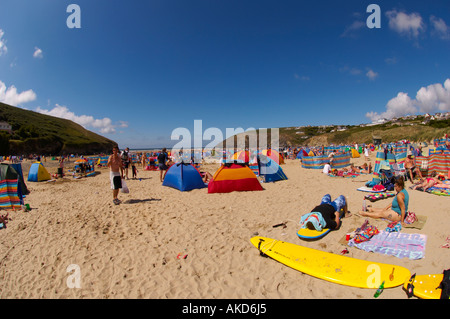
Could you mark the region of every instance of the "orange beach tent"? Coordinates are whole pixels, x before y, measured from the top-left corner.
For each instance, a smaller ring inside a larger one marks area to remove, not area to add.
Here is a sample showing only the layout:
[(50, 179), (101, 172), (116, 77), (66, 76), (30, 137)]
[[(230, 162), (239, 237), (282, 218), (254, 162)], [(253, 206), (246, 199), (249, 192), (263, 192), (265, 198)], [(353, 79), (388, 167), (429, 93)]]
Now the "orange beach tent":
[(260, 183), (256, 176), (251, 169), (247, 166), (242, 164), (234, 163), (228, 163), (222, 165), (216, 172), (211, 180), (208, 185), (208, 193), (227, 193), (235, 191), (255, 191), (264, 190)]

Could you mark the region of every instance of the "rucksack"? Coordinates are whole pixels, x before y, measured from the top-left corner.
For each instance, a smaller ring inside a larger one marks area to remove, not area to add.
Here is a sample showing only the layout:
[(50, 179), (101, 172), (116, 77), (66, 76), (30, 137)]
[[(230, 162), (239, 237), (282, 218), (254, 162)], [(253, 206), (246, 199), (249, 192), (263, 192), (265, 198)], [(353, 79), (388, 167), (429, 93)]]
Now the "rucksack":
[(448, 269), (443, 271), (443, 279), (438, 288), (439, 288), (442, 290), (440, 299), (450, 299), (450, 269)]

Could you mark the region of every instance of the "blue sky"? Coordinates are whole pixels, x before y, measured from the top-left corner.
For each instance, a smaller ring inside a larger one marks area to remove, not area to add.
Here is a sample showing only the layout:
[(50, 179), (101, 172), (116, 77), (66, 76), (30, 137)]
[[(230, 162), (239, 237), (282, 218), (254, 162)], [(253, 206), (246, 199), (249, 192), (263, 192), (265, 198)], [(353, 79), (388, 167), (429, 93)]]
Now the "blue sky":
[[(225, 133), (225, 128), (263, 128), (314, 125), (369, 123), (379, 118), (450, 110), (450, 4), (448, 0), (414, 1), (374, 1), (348, 0), (344, 1), (184, 0), (114, 0), (2, 0), (0, 4), (0, 101), (31, 110), (71, 119), (91, 130), (118, 142), (120, 148), (171, 147), (176, 141), (170, 141), (172, 131), (181, 126), (193, 131), (194, 120), (202, 120), (203, 129), (217, 127)], [(370, 14), (365, 11), (371, 2), (380, 6), (381, 28), (368, 29), (366, 21)], [(68, 28), (66, 22), (71, 13), (65, 12), (71, 2), (80, 6), (81, 28)]]

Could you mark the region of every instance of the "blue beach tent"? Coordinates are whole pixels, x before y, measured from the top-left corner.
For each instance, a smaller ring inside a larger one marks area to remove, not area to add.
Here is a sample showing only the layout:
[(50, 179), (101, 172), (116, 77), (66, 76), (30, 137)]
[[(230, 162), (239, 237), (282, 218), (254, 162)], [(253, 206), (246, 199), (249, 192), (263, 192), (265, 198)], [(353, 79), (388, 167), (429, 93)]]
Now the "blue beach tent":
[(49, 180), (52, 178), (46, 169), (42, 164), (41, 162), (36, 162), (31, 165), (28, 175), (28, 181), (33, 182), (37, 182)]
[(193, 165), (186, 163), (182, 163), (173, 164), (167, 171), (162, 185), (170, 187), (177, 189), (181, 191), (189, 191), (194, 189), (198, 189), (207, 187), (204, 182), (199, 172)]
[(259, 155), (258, 156), (258, 160), (259, 176), (263, 177), (264, 178), (264, 182), (273, 182), (281, 180), (286, 180), (288, 179), (284, 172), (283, 171), (280, 165), (279, 165), (273, 160), (268, 157), (261, 154)]

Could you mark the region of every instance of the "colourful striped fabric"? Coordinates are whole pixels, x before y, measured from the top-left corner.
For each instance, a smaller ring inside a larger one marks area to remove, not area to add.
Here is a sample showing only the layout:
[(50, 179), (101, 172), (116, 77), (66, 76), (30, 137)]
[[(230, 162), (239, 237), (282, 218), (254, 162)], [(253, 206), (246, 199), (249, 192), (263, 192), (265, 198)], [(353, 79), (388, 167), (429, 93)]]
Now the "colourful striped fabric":
[(216, 172), (213, 177), (212, 181), (209, 182), (208, 187), (208, 193), (227, 193), (235, 191), (252, 191), (263, 190), (262, 186), (256, 176), (248, 166), (237, 164), (225, 164), (220, 167)]
[[(303, 168), (312, 169), (323, 169), (324, 165), (329, 162), (330, 158), (327, 156), (306, 156), (302, 158), (302, 166)], [(347, 166), (351, 164), (350, 163), (351, 153), (343, 153), (345, 154), (335, 155), (334, 157), (333, 164), (333, 168), (342, 168)]]
[(432, 154), (439, 154), (450, 155), (450, 150), (446, 149), (447, 150), (438, 149), (440, 150), (436, 149), (430, 149), (429, 152), (430, 156)]
[(405, 144), (400, 144), (396, 143), (393, 148), (394, 150), (394, 154), (405, 153), (407, 152), (407, 145)]
[(97, 165), (99, 165), (106, 166), (107, 164), (107, 163), (109, 156), (102, 156), (104, 157), (99, 157), (98, 162), (97, 160)]
[(449, 141), (450, 143), (450, 138), (447, 139), (443, 138), (441, 139), (436, 139), (434, 140), (434, 144), (437, 146), (445, 146), (446, 142)]
[(0, 181), (0, 208), (7, 209), (12, 209), (12, 208), (16, 209), (21, 208), (20, 199), (19, 200), (18, 189), (18, 180), (5, 179)]
[(431, 153), (428, 157), (422, 156), (416, 157), (416, 164), (419, 168), (423, 165), (421, 164), (425, 161), (428, 161), (428, 172), (430, 173), (433, 171), (437, 171), (435, 172), (443, 174), (447, 177), (450, 169), (450, 155), (432, 154)]
[(407, 155), (407, 154), (406, 150), (405, 152), (397, 153), (395, 153), (395, 159), (398, 164), (404, 163), (406, 159)]
[(258, 163), (251, 163), (250, 162), (249, 167), (256, 176), (259, 176), (259, 170)]

